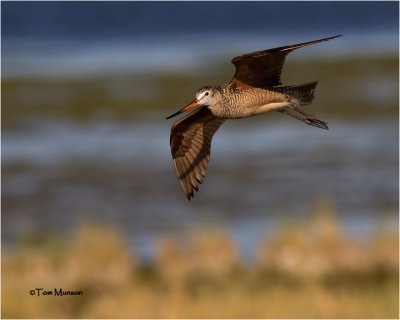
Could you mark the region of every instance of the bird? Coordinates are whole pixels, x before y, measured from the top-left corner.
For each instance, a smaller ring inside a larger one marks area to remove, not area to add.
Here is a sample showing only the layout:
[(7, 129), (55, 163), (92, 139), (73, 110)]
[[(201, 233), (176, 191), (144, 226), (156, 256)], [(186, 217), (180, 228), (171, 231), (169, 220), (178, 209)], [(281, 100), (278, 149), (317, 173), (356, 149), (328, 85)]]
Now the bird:
[(222, 124), (228, 119), (239, 119), (259, 115), (272, 111), (276, 111), (286, 114), (312, 126), (324, 129), (328, 129), (327, 123), (304, 111), (302, 107), (310, 104), (313, 100), (317, 81), (288, 86), (282, 86), (281, 75), (286, 56), (293, 50), (337, 38), (343, 35), (337, 35), (331, 37), (244, 54), (234, 57), (231, 61), (236, 68), (233, 78), (228, 82), (219, 86), (205, 86), (198, 90), (193, 101), (165, 119), (169, 119), (194, 108), (196, 109), (172, 124), (170, 136), (170, 144), (172, 156), (177, 176), (181, 186), (188, 200), (194, 196), (194, 190), (199, 191), (199, 186), (203, 181), (209, 163), (212, 137)]

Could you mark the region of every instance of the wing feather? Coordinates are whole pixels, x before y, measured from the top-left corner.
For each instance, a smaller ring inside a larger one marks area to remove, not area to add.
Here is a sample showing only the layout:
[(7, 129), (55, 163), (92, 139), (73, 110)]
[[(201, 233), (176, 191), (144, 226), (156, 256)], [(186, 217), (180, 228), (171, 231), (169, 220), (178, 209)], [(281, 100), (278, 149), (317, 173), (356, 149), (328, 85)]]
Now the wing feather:
[(188, 115), (175, 122), (172, 127), (170, 139), (171, 151), (177, 175), (182, 188), (189, 200), (193, 195), (193, 190), (198, 191), (198, 184), (202, 183), (204, 177), (205, 177), (210, 157), (210, 153), (212, 137), (224, 120), (213, 115), (205, 106), (194, 111)]
[(261, 51), (258, 51), (234, 57), (231, 62), (235, 65), (236, 71), (230, 84), (235, 86), (238, 89), (245, 88), (250, 86), (255, 87), (261, 87), (263, 88), (273, 86), (281, 85), (281, 75), (286, 56), (292, 51), (299, 48), (330, 40), (342, 36), (338, 35), (332, 37), (286, 46), (279, 47)]

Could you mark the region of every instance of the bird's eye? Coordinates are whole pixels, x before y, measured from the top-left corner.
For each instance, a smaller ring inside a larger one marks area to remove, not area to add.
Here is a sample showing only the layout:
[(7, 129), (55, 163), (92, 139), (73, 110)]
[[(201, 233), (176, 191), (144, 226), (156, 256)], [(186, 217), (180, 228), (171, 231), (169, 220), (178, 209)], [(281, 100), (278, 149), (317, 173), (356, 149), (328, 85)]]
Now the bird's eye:
[(205, 95), (208, 96), (209, 94), (209, 92), (205, 92)]

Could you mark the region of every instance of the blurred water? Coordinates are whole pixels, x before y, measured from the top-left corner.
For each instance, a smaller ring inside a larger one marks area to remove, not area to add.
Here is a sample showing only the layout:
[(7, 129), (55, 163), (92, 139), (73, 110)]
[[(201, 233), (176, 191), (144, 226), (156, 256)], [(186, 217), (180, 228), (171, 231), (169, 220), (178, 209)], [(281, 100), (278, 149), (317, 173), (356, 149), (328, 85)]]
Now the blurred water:
[(114, 222), (127, 230), (133, 242), (138, 241), (143, 255), (149, 255), (150, 244), (162, 234), (188, 228), (194, 225), (218, 225), (233, 232), (240, 245), (253, 244), (289, 216), (306, 219), (319, 195), (331, 197), (348, 231), (355, 234), (368, 233), (384, 221), (385, 214), (396, 211), (398, 188), (397, 138), (398, 128), (396, 121), (385, 119), (355, 123), (333, 122), (329, 131), (319, 130), (286, 117), (228, 121), (214, 137), (211, 164), (205, 182), (189, 204), (181, 190), (175, 175), (168, 143), (169, 121), (143, 121), (139, 123), (97, 122), (87, 125), (65, 122), (30, 121), (24, 130), (12, 130), (3, 134), (3, 237), (10, 239), (34, 230), (56, 230), (61, 233), (82, 220), (101, 219)]
[(392, 2), (329, 2), (203, 2), (98, 2), (94, 3), (88, 2), (55, 2), (49, 3), (41, 2), (31, 3), (27, 2), (19, 3), (8, 2), (2, 3), (3, 31), (7, 36), (16, 37), (23, 36), (34, 37), (39, 35), (43, 38), (77, 38), (83, 40), (94, 40), (108, 38), (127, 38), (133, 35), (147, 38), (156, 35), (206, 33), (210, 34), (219, 30), (225, 32), (242, 30), (263, 33), (271, 31), (271, 27), (286, 35), (295, 32), (307, 32), (321, 27), (332, 31), (339, 27), (361, 31), (397, 29), (398, 3)]
[[(94, 74), (115, 73), (171, 72), (190, 73), (213, 65), (214, 61), (223, 60), (228, 64), (230, 58), (242, 53), (327, 37), (335, 34), (329, 33), (314, 35), (303, 35), (286, 37), (284, 41), (280, 39), (282, 35), (251, 35), (243, 33), (239, 34), (219, 34), (207, 35), (207, 44), (195, 41), (185, 36), (177, 36), (169, 41), (167, 46), (163, 41), (155, 41), (148, 39), (120, 42), (93, 43), (85, 44), (68, 41), (37, 41), (31, 43), (25, 39), (22, 43), (18, 40), (6, 42), (3, 54), (5, 61), (2, 72), (5, 77), (29, 75), (52, 76), (56, 75), (71, 76)], [(326, 44), (322, 46), (316, 46), (311, 50), (306, 49), (293, 56), (293, 60), (309, 57), (321, 57), (339, 59), (345, 57), (356, 57), (383, 54), (396, 54), (398, 47), (398, 35), (394, 34), (380, 33), (365, 34), (349, 33), (332, 44)], [(376, 39), (371, 47), (371, 38)]]
[(97, 3), (23, 3), (2, 2), (2, 76), (23, 75), (70, 75), (105, 72), (181, 71), (190, 72), (221, 58), (231, 57), (246, 52), (342, 34), (346, 36), (332, 44), (317, 45), (311, 50), (304, 49), (297, 57), (312, 55), (338, 58), (342, 56), (396, 53), (398, 48), (398, 5), (393, 2), (380, 3), (370, 2), (346, 2), (342, 3), (324, 2), (297, 3), (293, 2), (264, 2), (240, 3), (219, 2), (191, 3), (155, 2), (148, 4), (143, 2)]

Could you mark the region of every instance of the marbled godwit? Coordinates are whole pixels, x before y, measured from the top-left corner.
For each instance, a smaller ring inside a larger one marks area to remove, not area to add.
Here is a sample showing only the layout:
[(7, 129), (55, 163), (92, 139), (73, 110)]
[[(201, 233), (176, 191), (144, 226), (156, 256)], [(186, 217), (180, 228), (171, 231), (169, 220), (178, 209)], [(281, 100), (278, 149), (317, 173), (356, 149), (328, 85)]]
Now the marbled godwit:
[(214, 134), (226, 119), (235, 119), (259, 115), (271, 111), (277, 111), (285, 113), (310, 125), (324, 129), (328, 129), (327, 123), (305, 112), (301, 107), (310, 104), (314, 97), (314, 91), (317, 81), (291, 86), (281, 86), (280, 79), (283, 65), (287, 54), (296, 49), (336, 38), (342, 35), (338, 35), (328, 38), (244, 54), (233, 58), (231, 62), (235, 65), (236, 71), (231, 81), (218, 87), (206, 86), (198, 90), (195, 99), (191, 103), (167, 118), (168, 119), (193, 108), (200, 107), (174, 123), (171, 130), (170, 141), (172, 155), (177, 175), (184, 192), (189, 200), (193, 195), (193, 190), (198, 191), (198, 184), (202, 182), (205, 176), (210, 156), (211, 141)]

